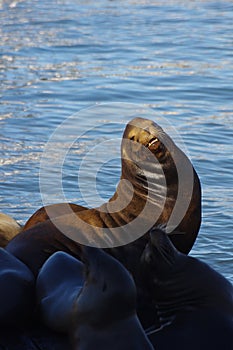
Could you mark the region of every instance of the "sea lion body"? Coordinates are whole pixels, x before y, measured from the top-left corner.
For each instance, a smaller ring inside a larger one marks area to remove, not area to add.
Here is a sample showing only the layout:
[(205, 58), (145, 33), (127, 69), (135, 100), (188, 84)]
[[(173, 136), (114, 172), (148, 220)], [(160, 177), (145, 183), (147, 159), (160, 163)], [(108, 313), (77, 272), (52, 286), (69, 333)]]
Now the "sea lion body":
[(0, 323), (1, 327), (6, 326), (21, 326), (28, 321), (33, 311), (34, 304), (35, 282), (33, 274), (22, 262), (2, 248), (0, 248)]
[[(180, 251), (188, 253), (194, 242), (200, 226), (201, 218), (201, 193), (199, 179), (189, 160), (162, 129), (152, 121), (140, 118), (135, 118), (126, 126), (122, 142), (122, 169), (121, 180), (114, 195), (108, 202), (97, 208), (88, 209), (83, 207), (63, 203), (42, 208), (33, 215), (36, 217), (42, 215), (39, 221), (35, 220), (34, 224), (29, 225), (30, 218), (20, 235), (8, 244), (7, 249), (23, 259), (25, 254), (18, 246), (20, 239), (28, 241), (28, 246), (32, 240), (44, 241), (45, 250), (48, 241), (43, 233), (49, 230), (53, 232), (59, 231), (58, 227), (64, 228), (64, 233), (72, 239), (83, 237), (83, 244), (111, 247), (111, 240), (116, 241), (115, 247), (119, 246), (119, 250), (115, 249), (114, 254), (121, 255), (121, 246), (126, 244), (124, 236), (118, 237), (111, 236), (111, 228), (118, 227), (124, 231), (124, 226), (140, 217), (141, 226), (167, 223), (175, 206), (179, 185), (177, 171), (175, 162), (181, 163), (183, 168), (188, 167), (192, 169), (193, 180), (191, 184), (192, 189), (190, 203), (179, 224), (179, 231), (184, 232), (182, 238), (174, 233), (169, 236)], [(102, 228), (109, 228), (109, 237), (102, 236)], [(147, 201), (152, 203), (148, 211), (144, 213), (143, 210)], [(135, 239), (133, 231), (131, 236), (132, 241), (125, 250), (133, 244)], [(166, 183), (161, 182), (161, 174), (164, 173)], [(147, 194), (150, 184), (152, 188), (151, 193)], [(193, 225), (189, 225), (191, 216), (193, 220)], [(186, 195), (186, 187), (183, 194), (183, 200)], [(163, 208), (161, 203), (163, 198), (165, 202)], [(136, 244), (140, 244), (140, 234)], [(35, 229), (37, 225), (41, 225), (39, 230)], [(29, 236), (36, 235), (35, 239)], [(144, 249), (144, 240), (141, 248)], [(166, 191), (166, 197), (162, 197)], [(43, 213), (45, 209), (47, 216)], [(52, 221), (56, 225), (51, 225)], [(85, 226), (89, 226), (87, 231)], [(157, 143), (153, 142), (156, 138)]]
[[(146, 295), (148, 310), (145, 314), (143, 301), (147, 292), (138, 273), (139, 269), (140, 257), (148, 240), (148, 231), (156, 224), (167, 224), (180, 204), (187, 202), (187, 207), (178, 221), (170, 233), (169, 237), (178, 249), (185, 253), (189, 252), (196, 238), (201, 223), (201, 191), (198, 177), (188, 158), (174, 143), (166, 133), (156, 124), (149, 120), (139, 118), (135, 118), (127, 125), (123, 135), (121, 150), (122, 160), (122, 170), (121, 179), (113, 196), (108, 202), (97, 208), (83, 210), (83, 206), (75, 213), (68, 203), (63, 215), (58, 215), (53, 206), (46, 207), (47, 216), (44, 216), (44, 209), (41, 209), (42, 217), (37, 224), (33, 224), (33, 217), (29, 220), (32, 226), (24, 230), (7, 245), (6, 249), (21, 260), (37, 275), (39, 270), (48, 257), (60, 249), (80, 259), (80, 247), (84, 244), (108, 249), (108, 253), (118, 259), (132, 273), (139, 291), (139, 312), (145, 326), (150, 325), (155, 313), (152, 309), (150, 316), (151, 295)], [(176, 229), (185, 233), (181, 235), (175, 233)], [(180, 178), (179, 171), (183, 174), (184, 180)]]
[(178, 252), (172, 244), (165, 233), (159, 229), (154, 229), (151, 234), (151, 240), (147, 245), (142, 256), (141, 261), (142, 267), (141, 272), (144, 276), (148, 288), (153, 296), (153, 302), (156, 306), (158, 317), (159, 315), (160, 329), (156, 329), (147, 333), (153, 345), (159, 350), (165, 350), (172, 346), (173, 349), (197, 349), (201, 350), (222, 348), (228, 350), (232, 349), (233, 341), (233, 287), (225, 278), (202, 261)]
[(101, 250), (96, 248), (85, 247), (83, 250), (86, 272), (86, 280), (83, 288), (75, 303), (73, 329), (72, 334), (74, 350), (87, 350), (97, 348), (104, 350), (111, 349), (116, 350), (120, 349), (125, 350), (131, 349), (140, 350), (153, 350), (152, 346), (147, 338), (136, 314), (136, 287), (131, 276), (121, 263)]
[(40, 223), (21, 233), (16, 237), (7, 245), (5, 249), (15, 256), (25, 264), (33, 273), (36, 278), (39, 272), (39, 271), (47, 259), (53, 254), (58, 251), (63, 251), (68, 253), (76, 257), (80, 257), (80, 247), (78, 244), (67, 237), (54, 227), (53, 223), (49, 219), (44, 223)]
[(146, 332), (149, 339), (156, 350), (166, 350), (170, 348), (177, 350), (208, 350), (206, 349), (217, 350), (222, 349), (227, 350), (231, 350), (233, 346), (231, 320), (227, 319), (223, 313), (210, 310), (206, 310), (195, 310), (194, 312), (188, 311), (183, 311), (178, 313), (171, 326), (165, 327), (159, 330)]
[(72, 325), (72, 312), (74, 303), (83, 286), (84, 281), (83, 272), (83, 264), (79, 261), (71, 256), (63, 252), (57, 252), (48, 259), (42, 267), (37, 278), (37, 283), (36, 287), (38, 304), (41, 316), (44, 324), (54, 331), (68, 333)]
[(34, 226), (47, 220), (49, 220), (49, 217), (48, 212), (52, 213), (52, 217), (57, 217), (63, 215), (68, 214), (70, 209), (74, 212), (78, 212), (84, 210), (88, 210), (85, 207), (71, 203), (57, 203), (59, 204), (55, 204), (43, 207), (37, 210), (27, 221), (23, 227), (24, 232), (25, 231)]
[(5, 247), (11, 239), (17, 235), (21, 230), (22, 229), (20, 225), (11, 217), (3, 213), (0, 213), (0, 247)]

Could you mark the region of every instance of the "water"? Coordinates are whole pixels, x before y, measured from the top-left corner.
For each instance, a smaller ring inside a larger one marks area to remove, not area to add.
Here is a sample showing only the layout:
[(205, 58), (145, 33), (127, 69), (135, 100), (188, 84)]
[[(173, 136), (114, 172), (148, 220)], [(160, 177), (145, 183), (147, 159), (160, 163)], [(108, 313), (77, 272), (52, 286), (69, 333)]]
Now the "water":
[[(78, 112), (73, 137), (80, 136), (67, 155), (62, 172), (65, 198), (76, 203), (95, 205), (101, 198), (92, 195), (96, 186), (102, 200), (108, 199), (114, 191), (120, 174), (119, 143), (125, 123), (140, 112), (162, 125), (167, 122), (174, 126), (183, 139), (187, 151), (200, 177), (203, 191), (203, 218), (202, 227), (192, 253), (206, 261), (232, 281), (233, 243), (233, 188), (232, 183), (233, 151), (232, 147), (233, 127), (233, 3), (229, 1), (150, 1), (144, 0), (106, 1), (75, 1), (67, 0), (33, 1), (1, 0), (0, 5), (0, 41), (1, 109), (0, 114), (1, 160), (0, 210), (15, 217), (22, 223), (42, 204), (39, 186), (39, 175), (40, 161), (45, 144), (56, 128), (70, 116)], [(51, 202), (57, 202), (60, 197), (56, 190)], [(91, 112), (82, 109), (95, 105)], [(107, 106), (99, 106), (99, 102), (106, 102)], [(79, 169), (83, 170), (80, 180)]]

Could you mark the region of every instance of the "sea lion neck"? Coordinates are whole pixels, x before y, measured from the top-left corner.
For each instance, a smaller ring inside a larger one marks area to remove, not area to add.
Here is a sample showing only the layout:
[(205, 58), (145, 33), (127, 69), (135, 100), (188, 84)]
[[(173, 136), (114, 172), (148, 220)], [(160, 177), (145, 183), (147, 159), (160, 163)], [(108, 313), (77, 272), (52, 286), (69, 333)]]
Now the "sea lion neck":
[[(142, 235), (155, 225), (165, 224), (169, 223), (170, 232), (177, 228), (178, 230), (186, 233), (184, 239), (176, 235), (169, 236), (175, 245), (178, 240), (181, 252), (188, 252), (192, 245), (197, 231), (200, 225), (200, 204), (201, 194), (199, 181), (190, 161), (183, 152), (179, 149), (168, 135), (155, 123), (150, 120), (140, 118), (136, 118), (127, 124), (123, 136), (121, 148), (122, 169), (121, 178), (114, 195), (108, 202), (97, 208), (101, 219), (107, 227), (121, 227), (139, 218)], [(195, 227), (186, 227), (186, 222), (190, 216), (196, 216)], [(186, 237), (193, 236), (192, 240), (187, 249), (186, 244)], [(147, 227), (145, 232), (143, 227)]]
[[(150, 238), (144, 250), (140, 260), (140, 272), (145, 283), (152, 296), (152, 303), (155, 303), (161, 325), (163, 326), (172, 322), (177, 309), (184, 307), (186, 307), (186, 299), (188, 305), (188, 298), (184, 298), (188, 292), (179, 287), (184, 281), (184, 277), (183, 270), (185, 269), (186, 261), (186, 256), (179, 252), (172, 243), (163, 229), (155, 228), (150, 231)], [(164, 302), (164, 295), (167, 290), (171, 290), (171, 294), (169, 298), (169, 302)], [(181, 235), (183, 233), (177, 233)]]
[(178, 177), (172, 154), (177, 147), (174, 146), (173, 142), (165, 132), (156, 124), (150, 120), (140, 118), (136, 118), (128, 123), (124, 132), (121, 147), (122, 170), (121, 179), (117, 187), (116, 192), (110, 200), (112, 206), (114, 202), (121, 205), (117, 205), (125, 210), (116, 210), (112, 216), (117, 220), (117, 215), (122, 218), (123, 212), (127, 212), (127, 216), (133, 219), (139, 215), (147, 203), (150, 203), (150, 208), (146, 215), (146, 219), (154, 217), (154, 213), (162, 213), (166, 201), (166, 215), (169, 215), (176, 200), (178, 188)]

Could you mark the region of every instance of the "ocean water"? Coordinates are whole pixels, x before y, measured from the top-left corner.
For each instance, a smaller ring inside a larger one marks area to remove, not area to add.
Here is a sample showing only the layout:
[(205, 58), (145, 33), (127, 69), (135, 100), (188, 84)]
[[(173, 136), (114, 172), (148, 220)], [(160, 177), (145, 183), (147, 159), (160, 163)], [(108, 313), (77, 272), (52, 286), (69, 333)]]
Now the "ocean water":
[[(0, 123), (1, 152), (0, 157), (0, 211), (11, 215), (23, 224), (35, 210), (43, 205), (44, 200), (51, 203), (58, 202), (62, 199), (94, 207), (112, 196), (115, 190), (120, 174), (120, 141), (126, 123), (135, 116), (142, 116), (153, 120), (165, 128), (190, 157), (200, 177), (203, 195), (203, 218), (200, 232), (191, 254), (204, 260), (233, 282), (233, 183), (232, 179), (233, 159), (233, 2), (229, 1), (177, 1), (130, 0), (120, 1), (23, 0), (0, 0), (0, 96), (1, 100)], [(56, 134), (60, 137), (51, 143), (54, 150), (54, 169), (48, 173), (39, 167), (48, 141)], [(48, 176), (49, 180), (60, 176), (61, 189), (51, 180), (51, 193), (41, 198), (40, 176)], [(62, 160), (58, 150), (62, 143), (67, 151)], [(72, 128), (65, 129), (71, 120)]]

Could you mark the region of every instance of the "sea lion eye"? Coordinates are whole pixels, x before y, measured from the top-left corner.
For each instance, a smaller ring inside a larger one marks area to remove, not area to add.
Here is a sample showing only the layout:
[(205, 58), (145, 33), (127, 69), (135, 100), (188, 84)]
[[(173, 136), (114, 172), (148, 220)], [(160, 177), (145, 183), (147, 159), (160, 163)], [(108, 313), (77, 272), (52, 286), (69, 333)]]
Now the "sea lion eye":
[(155, 143), (159, 142), (158, 138), (154, 137), (155, 138), (152, 138), (148, 144), (148, 147), (150, 147), (154, 145)]

